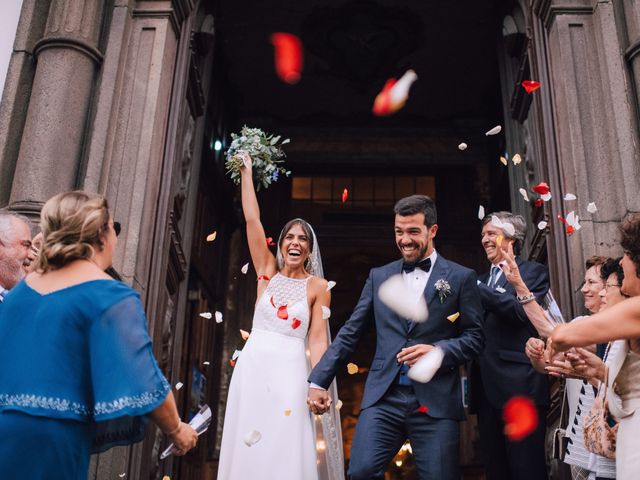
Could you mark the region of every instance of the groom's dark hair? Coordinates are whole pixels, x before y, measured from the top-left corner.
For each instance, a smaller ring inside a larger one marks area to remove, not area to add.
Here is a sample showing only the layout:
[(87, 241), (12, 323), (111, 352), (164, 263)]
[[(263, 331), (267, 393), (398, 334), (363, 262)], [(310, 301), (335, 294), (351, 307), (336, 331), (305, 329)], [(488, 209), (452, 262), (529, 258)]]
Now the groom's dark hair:
[(425, 195), (413, 195), (400, 199), (394, 206), (394, 213), (401, 216), (411, 216), (419, 213), (423, 213), (425, 218), (425, 224), (429, 227), (437, 223), (437, 212), (435, 202), (429, 197)]

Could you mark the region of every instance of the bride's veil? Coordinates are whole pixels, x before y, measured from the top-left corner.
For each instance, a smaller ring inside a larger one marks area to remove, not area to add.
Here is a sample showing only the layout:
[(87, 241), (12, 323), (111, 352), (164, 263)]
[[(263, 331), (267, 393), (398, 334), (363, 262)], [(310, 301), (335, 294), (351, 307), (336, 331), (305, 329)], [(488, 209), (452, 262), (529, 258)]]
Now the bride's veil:
[[(318, 464), (319, 480), (344, 480), (344, 469), (343, 448), (340, 415), (336, 407), (338, 401), (336, 381), (334, 379), (329, 388), (329, 393), (333, 401), (329, 411), (322, 415), (313, 415), (313, 423), (316, 441), (316, 449)], [(315, 232), (309, 223), (302, 219), (296, 219), (308, 226), (313, 236), (313, 247), (309, 257), (309, 263), (306, 268), (311, 275), (324, 278), (321, 256)], [(281, 232), (276, 256), (278, 271), (282, 268), (284, 261), (280, 248), (280, 240), (285, 232)], [(327, 322), (327, 335), (328, 343), (331, 344), (331, 338), (329, 322)]]

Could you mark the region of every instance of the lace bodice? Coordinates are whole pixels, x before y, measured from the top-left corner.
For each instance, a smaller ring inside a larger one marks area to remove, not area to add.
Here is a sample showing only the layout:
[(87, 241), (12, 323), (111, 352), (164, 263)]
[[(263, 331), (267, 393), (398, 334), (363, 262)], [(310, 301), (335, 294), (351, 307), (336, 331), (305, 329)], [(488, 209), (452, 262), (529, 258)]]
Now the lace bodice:
[(277, 273), (269, 282), (256, 306), (253, 321), (253, 328), (305, 339), (308, 330), (310, 321), (310, 315), (307, 296), (307, 284), (310, 277), (303, 279), (293, 279)]

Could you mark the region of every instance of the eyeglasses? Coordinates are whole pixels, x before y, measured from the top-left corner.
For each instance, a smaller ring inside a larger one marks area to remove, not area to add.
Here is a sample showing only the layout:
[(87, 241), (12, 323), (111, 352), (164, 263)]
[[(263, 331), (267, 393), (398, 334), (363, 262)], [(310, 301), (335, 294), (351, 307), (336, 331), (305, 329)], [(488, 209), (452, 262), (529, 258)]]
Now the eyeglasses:
[(121, 231), (121, 226), (120, 222), (115, 222), (114, 220), (113, 225), (113, 227), (116, 237), (119, 236), (119, 235)]
[(610, 288), (620, 288), (620, 285), (616, 284), (612, 284), (606, 283), (605, 286), (605, 290), (608, 290)]

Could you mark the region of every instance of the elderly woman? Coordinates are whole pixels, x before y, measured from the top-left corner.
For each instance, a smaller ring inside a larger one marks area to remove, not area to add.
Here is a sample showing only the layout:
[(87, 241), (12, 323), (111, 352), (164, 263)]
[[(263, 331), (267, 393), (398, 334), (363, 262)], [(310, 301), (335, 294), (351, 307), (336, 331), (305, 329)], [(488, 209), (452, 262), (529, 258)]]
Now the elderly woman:
[(621, 242), (624, 254), (620, 263), (624, 271), (624, 278), (621, 288), (622, 293), (633, 297), (609, 308), (575, 325), (564, 325), (556, 328), (549, 339), (545, 356), (548, 361), (555, 357), (557, 353), (573, 347), (585, 346), (597, 342), (605, 342), (617, 339), (629, 339), (629, 351), (620, 372), (615, 379), (615, 388), (622, 401), (622, 414), (617, 414), (621, 424), (618, 431), (616, 456), (617, 460), (617, 478), (623, 480), (636, 478), (640, 469), (640, 444), (637, 433), (640, 428), (640, 416), (636, 415), (635, 410), (640, 407), (640, 351), (636, 342), (640, 335), (640, 215), (636, 214), (627, 219), (621, 226), (622, 237)]
[(146, 327), (146, 320), (138, 293), (121, 282), (115, 281), (103, 271), (111, 265), (120, 227), (110, 216), (106, 200), (100, 196), (77, 191), (56, 195), (44, 205), (41, 215), (43, 240), (35, 271), (27, 275), (7, 296), (0, 314), (0, 363), (6, 367), (0, 370), (0, 438), (0, 470), (3, 478), (14, 479), (83, 480), (87, 478), (90, 453), (142, 440), (148, 416), (174, 441), (180, 455), (196, 445), (197, 435), (191, 427), (181, 421), (169, 385), (157, 366)]

